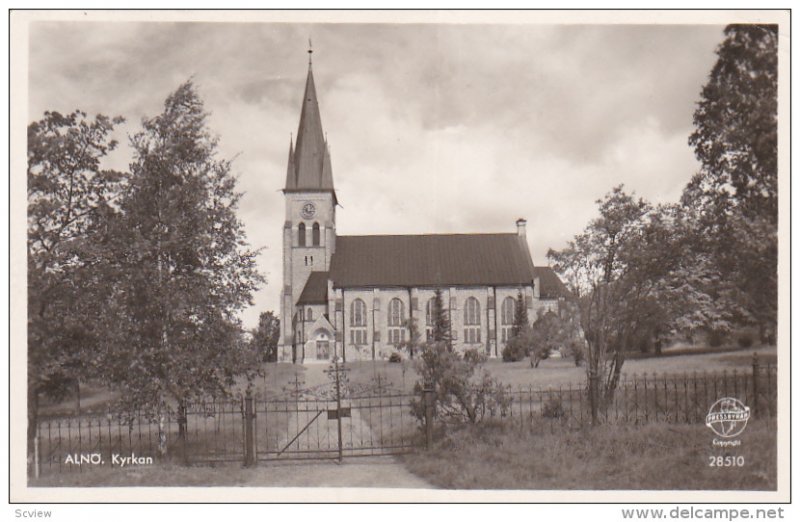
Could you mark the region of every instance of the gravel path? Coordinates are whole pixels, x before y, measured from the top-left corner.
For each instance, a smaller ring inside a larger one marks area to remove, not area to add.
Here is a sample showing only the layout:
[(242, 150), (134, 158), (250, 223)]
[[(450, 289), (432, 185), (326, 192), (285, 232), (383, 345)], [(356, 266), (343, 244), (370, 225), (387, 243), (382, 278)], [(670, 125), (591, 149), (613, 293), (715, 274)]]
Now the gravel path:
[(411, 473), (392, 456), (362, 457), (345, 459), (341, 465), (334, 461), (326, 462), (286, 462), (262, 463), (254, 470), (247, 483), (241, 485), (273, 487), (349, 487), (394, 488), (434, 488), (429, 483)]

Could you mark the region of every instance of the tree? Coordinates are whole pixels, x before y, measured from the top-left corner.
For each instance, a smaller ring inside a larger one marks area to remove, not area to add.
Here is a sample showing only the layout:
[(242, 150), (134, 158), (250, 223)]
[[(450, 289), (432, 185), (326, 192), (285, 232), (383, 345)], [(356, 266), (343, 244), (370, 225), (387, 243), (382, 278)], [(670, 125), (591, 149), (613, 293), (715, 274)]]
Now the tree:
[(408, 339), (404, 339), (396, 346), (400, 350), (407, 350), (409, 354), (409, 358), (413, 360), (416, 352), (420, 351), (422, 348), (422, 336), (418, 327), (418, 322), (416, 317), (411, 317), (404, 321), (403, 326), (408, 329), (409, 334)]
[(521, 290), (519, 290), (516, 302), (514, 318), (514, 322), (512, 326), (511, 336), (516, 338), (524, 328), (530, 325), (527, 312), (527, 304)]
[(432, 321), (433, 325), (432, 340), (436, 342), (442, 342), (447, 346), (448, 350), (452, 350), (452, 337), (451, 328), (448, 311), (444, 307), (442, 290), (436, 289), (434, 295), (434, 300), (432, 310)]
[(718, 59), (702, 92), (694, 117), (695, 130), (688, 140), (703, 168), (691, 182), (690, 190), (696, 187), (710, 199), (722, 198), (741, 210), (743, 215), (765, 217), (777, 225), (777, 119), (778, 25), (734, 24), (724, 28), (725, 39), (716, 52)]
[(572, 340), (572, 336), (569, 330), (569, 324), (564, 322), (554, 311), (547, 311), (539, 314), (531, 327), (531, 338), (532, 344), (530, 352), (531, 363), (531, 367), (538, 368), (539, 363), (543, 360), (547, 359), (554, 351), (560, 350)]
[(534, 346), (534, 334), (530, 324), (523, 324), (520, 328), (515, 328), (516, 332), (507, 341), (502, 351), (502, 358), (504, 362), (517, 362), (522, 360), (530, 354)]
[(163, 418), (164, 413), (187, 400), (207, 396), (225, 396), (239, 373), (254, 378), (260, 357), (245, 340), (237, 312), (251, 302), (251, 294), (263, 280), (255, 268), (255, 252), (247, 248), (243, 227), (235, 213), (241, 193), (236, 192), (230, 161), (216, 159), (217, 140), (206, 127), (207, 115), (191, 81), (186, 82), (167, 98), (161, 115), (143, 120), (143, 129), (130, 139), (134, 152), (128, 189), (120, 201), (121, 215), (114, 223), (112, 252), (116, 271), (113, 298), (106, 303), (108, 315), (115, 322), (105, 344), (107, 356), (104, 362), (107, 382), (121, 391), (125, 405)]
[(716, 51), (718, 59), (702, 92), (694, 117), (695, 130), (689, 140), (702, 167), (686, 188), (682, 200), (684, 208), (695, 217), (692, 250), (699, 256), (705, 257), (718, 275), (728, 299), (718, 305), (730, 306), (719, 313), (734, 317), (738, 323), (757, 323), (765, 341), (773, 336), (777, 321), (777, 224), (778, 215), (777, 146), (777, 121), (778, 27), (774, 25), (730, 25), (725, 28), (725, 39)]
[(28, 159), (27, 174), (28, 210), (27, 265), (28, 293), (28, 440), (30, 453), (38, 419), (39, 396), (43, 393), (55, 399), (61, 398), (82, 379), (94, 375), (97, 369), (98, 341), (102, 335), (99, 320), (107, 287), (102, 280), (103, 264), (102, 245), (106, 237), (106, 223), (116, 211), (114, 200), (118, 195), (122, 181), (121, 173), (102, 168), (102, 159), (118, 145), (110, 136), (114, 127), (124, 120), (100, 115), (91, 120), (80, 110), (67, 115), (47, 111), (42, 119), (28, 126)]
[(260, 314), (258, 327), (252, 331), (252, 344), (255, 351), (260, 354), (263, 362), (277, 362), (277, 350), (280, 333), (280, 324), (279, 320), (272, 311), (267, 311)]
[(668, 228), (662, 225), (659, 212), (646, 202), (624, 192), (623, 187), (618, 185), (598, 203), (600, 216), (594, 220), (561, 251), (549, 250), (548, 256), (554, 264), (554, 269), (565, 276), (578, 303), (581, 327), (586, 341), (587, 372), (592, 383), (594, 378), (602, 382), (606, 397), (610, 398), (616, 388), (626, 353), (652, 322), (649, 314), (653, 310), (645, 304), (654, 302), (665, 276), (673, 269), (681, 253), (674, 251), (666, 240)]

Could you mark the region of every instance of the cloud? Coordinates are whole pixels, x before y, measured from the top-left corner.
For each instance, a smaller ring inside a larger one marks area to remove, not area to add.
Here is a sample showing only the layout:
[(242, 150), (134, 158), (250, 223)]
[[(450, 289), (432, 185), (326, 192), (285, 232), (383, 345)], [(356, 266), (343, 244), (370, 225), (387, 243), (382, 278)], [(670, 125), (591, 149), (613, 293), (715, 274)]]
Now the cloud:
[[(209, 124), (220, 137), (220, 156), (233, 158), (243, 196), (239, 213), (252, 246), (265, 248), (257, 262), (269, 280), (242, 319), (253, 327), (261, 310), (277, 309), (281, 282), (281, 229), (284, 219), (283, 186), (290, 133), (296, 132), (307, 66), (307, 38), (314, 39), (314, 71), (324, 126), (331, 144), (334, 179), (342, 207), (337, 214), (339, 234), (482, 232), (512, 232), (518, 216), (529, 219), (528, 233), (535, 264), (545, 264), (547, 248), (560, 248), (595, 215), (595, 201), (619, 183), (655, 202), (675, 201), (698, 166), (687, 143), (695, 101), (715, 60), (714, 49), (722, 39), (721, 26), (573, 26), (384, 24), (70, 23), (40, 22), (31, 26), (29, 120), (37, 119), (44, 110), (70, 111), (80, 107), (88, 112), (125, 116), (128, 122), (116, 132), (120, 139), (137, 130), (141, 119), (159, 113), (167, 95), (189, 77), (193, 77), (210, 113)], [(109, 158), (114, 167), (125, 168), (131, 153), (124, 145)]]

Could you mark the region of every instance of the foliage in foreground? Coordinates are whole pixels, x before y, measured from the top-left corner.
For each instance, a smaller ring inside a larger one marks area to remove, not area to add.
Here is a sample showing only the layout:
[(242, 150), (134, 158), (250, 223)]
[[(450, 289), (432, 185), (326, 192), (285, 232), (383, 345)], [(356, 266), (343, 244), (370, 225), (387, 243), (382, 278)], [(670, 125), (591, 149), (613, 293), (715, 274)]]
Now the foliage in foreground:
[(130, 138), (134, 156), (127, 173), (103, 169), (104, 157), (117, 146), (111, 134), (121, 119), (98, 116), (92, 121), (79, 111), (65, 116), (51, 111), (28, 127), (29, 433), (35, 428), (38, 396), (43, 393), (55, 399), (80, 380), (90, 379), (119, 391), (123, 408), (156, 414), (199, 395), (224, 396), (238, 374), (253, 374), (259, 362), (244, 336), (237, 312), (250, 303), (252, 293), (263, 280), (255, 267), (255, 252), (248, 248), (242, 224), (236, 215), (239, 197), (230, 161), (217, 159), (217, 139), (207, 127), (207, 115), (191, 81), (187, 81), (166, 99), (162, 114), (142, 120), (142, 129)]
[(777, 485), (776, 424), (772, 421), (750, 422), (741, 438), (743, 443), (737, 454), (745, 456), (745, 466), (737, 468), (709, 467), (709, 456), (726, 455), (726, 450), (711, 447), (712, 432), (703, 425), (650, 424), (642, 426), (606, 426), (580, 431), (553, 430), (545, 429), (538, 431), (508, 424), (486, 423), (453, 429), (430, 450), (403, 457), (406, 468), (437, 487), (453, 489), (536, 489), (709, 490), (775, 490)]
[(658, 352), (665, 337), (679, 335), (689, 337), (701, 330), (723, 334), (741, 325), (757, 326), (763, 342), (774, 342), (777, 304), (777, 26), (733, 24), (725, 28), (725, 39), (716, 50), (718, 59), (702, 92), (694, 117), (695, 132), (688, 138), (702, 167), (686, 187), (680, 202), (655, 206), (626, 192), (620, 185), (598, 201), (599, 213), (564, 249), (547, 253), (556, 271), (566, 278), (580, 307), (581, 324), (587, 343), (587, 372), (601, 380), (607, 399), (613, 394), (626, 353), (652, 345)]
[(411, 404), (413, 413), (424, 425), (425, 419), (424, 388), (429, 385), (434, 393), (434, 414), (437, 422), (454, 423), (478, 423), (486, 418), (504, 415), (512, 403), (508, 387), (495, 378), (483, 366), (487, 357), (475, 350), (468, 350), (462, 355), (449, 349), (446, 342), (431, 342), (424, 345), (414, 367), (421, 380), (415, 383), (414, 390), (416, 397)]
[(116, 212), (114, 201), (124, 182), (122, 173), (102, 168), (102, 161), (118, 144), (112, 137), (114, 127), (124, 120), (99, 115), (92, 119), (79, 110), (67, 115), (47, 111), (41, 120), (31, 123), (28, 128), (27, 182), (28, 212), (27, 261), (28, 348), (27, 355), (28, 440), (30, 450), (37, 422), (40, 394), (59, 400), (76, 388), (78, 380), (92, 377), (99, 367), (98, 346), (102, 339), (103, 323), (99, 321), (109, 289), (97, 267), (103, 264), (102, 239), (106, 233), (107, 222)]

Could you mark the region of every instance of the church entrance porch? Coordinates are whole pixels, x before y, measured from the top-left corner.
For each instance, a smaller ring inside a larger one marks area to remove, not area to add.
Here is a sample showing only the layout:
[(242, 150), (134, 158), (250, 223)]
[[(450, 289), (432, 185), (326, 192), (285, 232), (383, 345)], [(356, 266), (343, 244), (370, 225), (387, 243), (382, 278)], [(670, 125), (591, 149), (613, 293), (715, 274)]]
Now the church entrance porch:
[(328, 340), (317, 340), (316, 343), (316, 358), (319, 360), (330, 360), (330, 344)]
[(331, 362), (335, 355), (334, 333), (335, 329), (333, 327), (324, 315), (320, 314), (312, 324), (306, 329), (305, 342), (300, 345), (303, 356), (296, 361), (303, 364), (326, 363)]
[(320, 328), (316, 330), (305, 344), (304, 349), (304, 354), (303, 363), (327, 363), (331, 361), (334, 355), (334, 351), (332, 339), (333, 337), (332, 333), (327, 328)]

